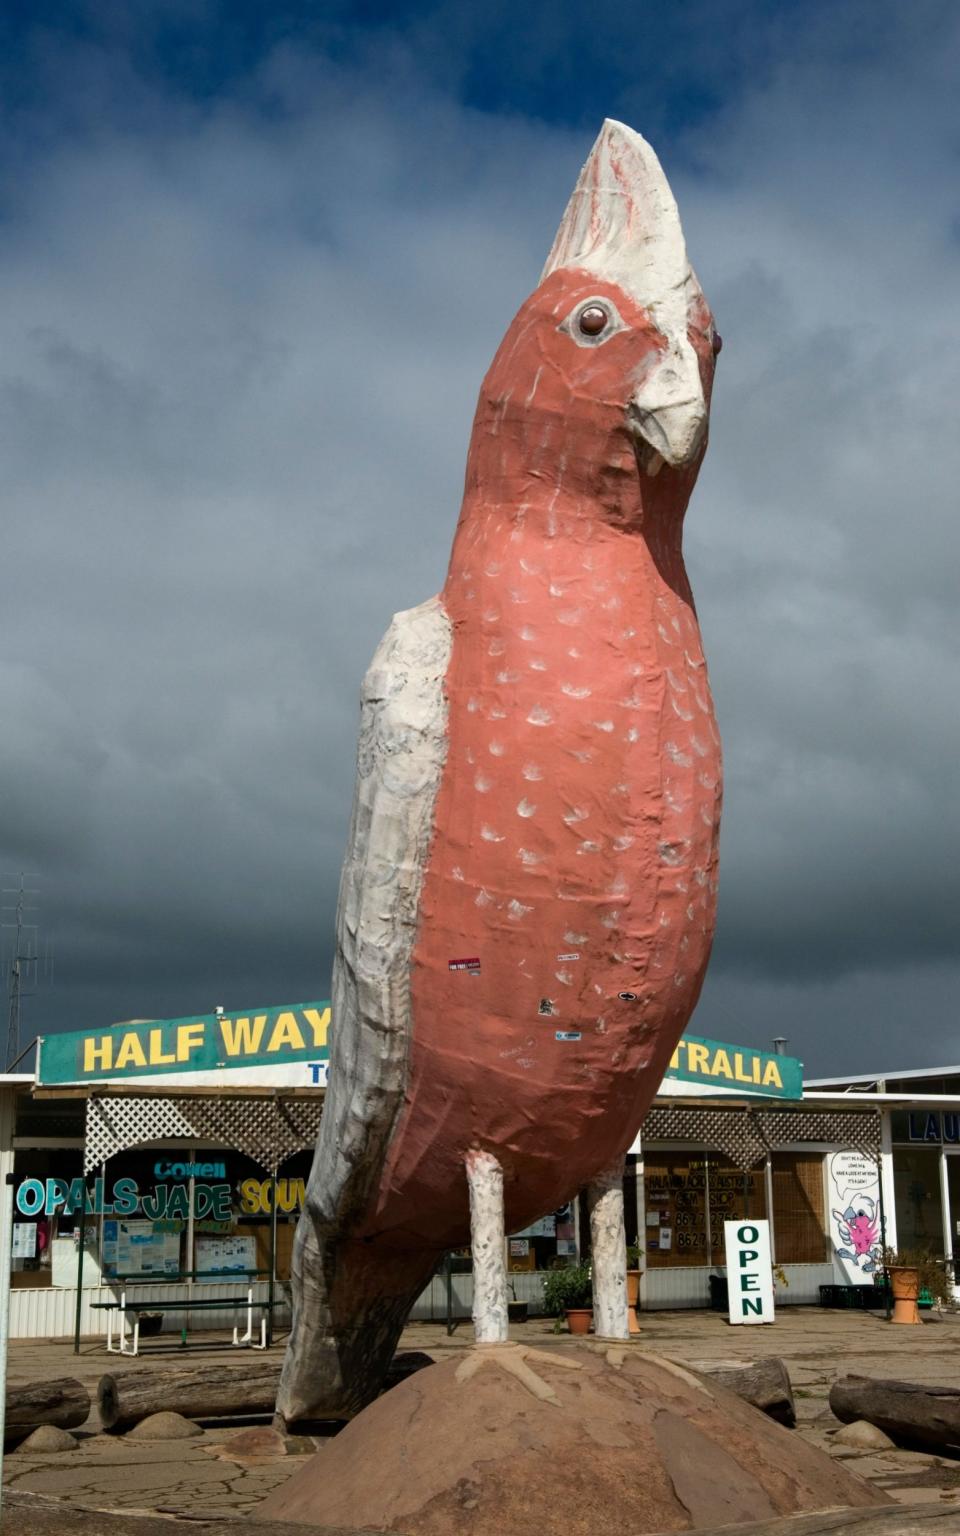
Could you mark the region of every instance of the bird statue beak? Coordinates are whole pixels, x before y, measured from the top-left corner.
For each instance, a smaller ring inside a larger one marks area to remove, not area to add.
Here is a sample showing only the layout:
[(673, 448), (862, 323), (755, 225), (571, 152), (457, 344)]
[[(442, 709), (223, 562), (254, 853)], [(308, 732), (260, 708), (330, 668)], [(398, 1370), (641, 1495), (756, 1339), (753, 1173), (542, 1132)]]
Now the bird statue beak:
[(656, 474), (664, 462), (675, 468), (692, 464), (702, 452), (707, 433), (708, 417), (696, 355), (688, 342), (683, 347), (671, 349), (635, 390), (627, 405), (628, 423), (635, 437), (641, 439), (648, 451), (641, 456), (644, 467), (649, 474)]

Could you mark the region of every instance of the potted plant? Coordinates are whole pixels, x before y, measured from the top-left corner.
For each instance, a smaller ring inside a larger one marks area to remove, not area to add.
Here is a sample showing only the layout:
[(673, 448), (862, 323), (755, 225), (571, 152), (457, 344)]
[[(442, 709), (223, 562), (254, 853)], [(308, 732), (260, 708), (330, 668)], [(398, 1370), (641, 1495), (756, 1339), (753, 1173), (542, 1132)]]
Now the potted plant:
[(580, 1264), (550, 1271), (544, 1278), (544, 1311), (556, 1318), (556, 1331), (560, 1331), (560, 1318), (565, 1315), (569, 1331), (574, 1334), (585, 1334), (589, 1332), (592, 1316), (592, 1278), (590, 1265)]
[(527, 1301), (518, 1301), (516, 1294), (515, 1284), (511, 1279), (508, 1283), (513, 1300), (508, 1301), (508, 1323), (519, 1323), (527, 1321), (529, 1305)]
[(892, 1322), (901, 1324), (914, 1325), (920, 1322), (918, 1303), (921, 1293), (926, 1292), (931, 1299), (942, 1303), (948, 1299), (950, 1292), (946, 1271), (946, 1261), (924, 1250), (903, 1249), (898, 1251), (886, 1249), (883, 1256), (884, 1267), (889, 1279), (894, 1303)]
[(639, 1286), (641, 1274), (641, 1261), (643, 1250), (638, 1244), (627, 1244), (627, 1266), (626, 1277), (629, 1333), (633, 1335), (641, 1332), (637, 1317), (637, 1307), (639, 1299)]

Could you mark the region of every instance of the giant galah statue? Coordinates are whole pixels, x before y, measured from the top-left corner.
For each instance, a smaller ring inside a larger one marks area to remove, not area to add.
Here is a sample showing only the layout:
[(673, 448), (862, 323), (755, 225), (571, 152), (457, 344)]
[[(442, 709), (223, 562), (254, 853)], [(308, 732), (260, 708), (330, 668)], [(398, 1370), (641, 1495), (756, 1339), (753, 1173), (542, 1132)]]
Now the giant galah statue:
[(394, 618), (364, 680), (354, 811), (339, 893), (329, 1088), (293, 1260), (294, 1319), (277, 1408), (287, 1420), (353, 1414), (376, 1394), (412, 1303), (447, 1250), (472, 1243), (477, 1340), (506, 1339), (504, 1238), (590, 1187), (596, 1331), (626, 1337), (622, 1164), (700, 993), (715, 924), (721, 758), (700, 634), (681, 550), (683, 518), (706, 445), (710, 394), (720, 338), (687, 256), (675, 202), (653, 149), (633, 130), (608, 120), (583, 168), (538, 286), (513, 319), (481, 388), (468, 455), (464, 499), (442, 594)]

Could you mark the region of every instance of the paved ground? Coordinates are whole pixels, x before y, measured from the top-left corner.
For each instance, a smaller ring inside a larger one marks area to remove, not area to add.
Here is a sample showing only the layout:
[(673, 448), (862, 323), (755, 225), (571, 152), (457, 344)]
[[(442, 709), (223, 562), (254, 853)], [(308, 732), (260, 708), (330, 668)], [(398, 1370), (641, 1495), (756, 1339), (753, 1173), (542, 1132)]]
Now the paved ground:
[[(827, 1405), (828, 1388), (837, 1376), (850, 1372), (952, 1386), (957, 1384), (956, 1364), (960, 1350), (960, 1314), (934, 1318), (913, 1329), (890, 1326), (881, 1316), (806, 1308), (782, 1309), (774, 1327), (730, 1327), (721, 1315), (703, 1312), (644, 1313), (642, 1346), (681, 1362), (782, 1356), (788, 1367), (796, 1395), (800, 1434), (836, 1455), (850, 1455), (834, 1444), (830, 1431), (839, 1428)], [(4, 1483), (20, 1492), (38, 1494), (86, 1507), (235, 1517), (253, 1509), (268, 1491), (300, 1466), (299, 1452), (323, 1448), (323, 1441), (301, 1442), (283, 1455), (277, 1445), (268, 1455), (237, 1461), (229, 1458), (237, 1427), (206, 1427), (202, 1436), (189, 1440), (153, 1442), (100, 1434), (95, 1412), (79, 1435), (77, 1450), (42, 1456), (15, 1450), (5, 1460)], [(250, 1355), (223, 1347), (223, 1335), (209, 1335), (186, 1351), (158, 1343), (136, 1361), (106, 1355), (101, 1342), (85, 1342), (78, 1357), (66, 1341), (12, 1341), (8, 1376), (11, 1383), (70, 1375), (82, 1379), (94, 1396), (100, 1375), (171, 1362), (218, 1360), (242, 1371)], [(854, 1455), (850, 1465), (903, 1503), (928, 1502), (960, 1510), (960, 1461), (899, 1449), (878, 1455)], [(470, 1346), (472, 1329), (463, 1323), (449, 1339), (442, 1325), (415, 1324), (404, 1333), (401, 1348), (423, 1350), (438, 1357)], [(553, 1338), (549, 1322), (533, 1320), (512, 1330), (513, 1335), (549, 1348)], [(282, 1341), (272, 1353), (280, 1360)]]

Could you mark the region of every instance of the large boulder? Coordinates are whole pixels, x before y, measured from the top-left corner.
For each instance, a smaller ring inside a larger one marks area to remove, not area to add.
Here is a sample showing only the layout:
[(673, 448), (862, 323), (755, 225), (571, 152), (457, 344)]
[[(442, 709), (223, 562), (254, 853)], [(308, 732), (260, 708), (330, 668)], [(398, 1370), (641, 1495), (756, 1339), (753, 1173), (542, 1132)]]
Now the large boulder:
[(818, 1449), (774, 1423), (724, 1387), (631, 1346), (566, 1345), (533, 1349), (518, 1345), (479, 1347), (420, 1371), (369, 1406), (296, 1474), (273, 1491), (257, 1512), (260, 1519), (400, 1532), (408, 1536), (530, 1536), (594, 1536), (598, 1530), (683, 1531), (820, 1509), (888, 1504), (888, 1498)]

